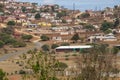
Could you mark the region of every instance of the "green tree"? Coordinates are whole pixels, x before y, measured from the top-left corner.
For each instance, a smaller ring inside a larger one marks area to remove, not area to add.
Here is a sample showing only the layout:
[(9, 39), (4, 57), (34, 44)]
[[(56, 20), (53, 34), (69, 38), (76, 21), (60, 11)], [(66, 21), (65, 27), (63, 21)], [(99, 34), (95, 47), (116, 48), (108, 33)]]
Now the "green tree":
[(26, 41), (30, 41), (31, 38), (32, 40), (33, 36), (31, 35), (24, 35), (26, 34), (22, 35), (22, 39)]
[(12, 7), (11, 6), (8, 10), (12, 13), (16, 10)]
[(2, 69), (0, 69), (0, 80), (4, 80), (5, 76), (5, 71), (4, 73)]
[(4, 42), (5, 44), (9, 43), (7, 42), (11, 37), (11, 36), (5, 33), (0, 33), (0, 40)]
[(7, 25), (10, 26), (15, 26), (16, 22), (15, 24), (15, 21), (8, 21)]
[[(4, 5), (2, 4), (0, 4), (0, 12), (4, 13)], [(4, 15), (2, 14), (0, 14), (0, 15)]]
[(62, 43), (61, 42), (61, 46), (69, 46), (70, 44), (66, 42)]
[(25, 13), (27, 11), (26, 7), (22, 6), (22, 8), (21, 8), (23, 13)]
[(49, 45), (46, 44), (41, 47), (43, 51), (47, 51), (45, 52), (50, 51), (50, 49)]
[(18, 41), (16, 42), (15, 42), (11, 45), (13, 45), (13, 47), (17, 48), (21, 47), (25, 47), (26, 45), (24, 42)]
[(52, 27), (57, 27), (57, 25), (52, 24), (51, 28)]
[(80, 38), (78, 33), (75, 33), (71, 39), (72, 40), (75, 42), (77, 42)]
[(93, 25), (89, 24), (87, 25), (86, 25), (83, 27), (89, 31), (95, 31), (95, 27)]
[(64, 11), (60, 12), (58, 12), (57, 15), (58, 19), (59, 18), (66, 16), (66, 12)]
[(40, 37), (42, 41), (48, 41), (49, 39), (49, 37), (45, 35), (43, 35)]
[(12, 45), (18, 41), (10, 35), (5, 33), (0, 33), (0, 40), (3, 42), (5, 43), (3, 44)]
[(4, 5), (0, 3), (0, 8), (4, 8)]
[(104, 32), (106, 34), (112, 33), (112, 30), (109, 29)]
[(5, 40), (5, 44), (12, 44), (16, 42), (17, 42), (17, 40), (13, 38), (10, 38)]
[(31, 13), (36, 13), (37, 12), (36, 9), (33, 8), (31, 11)]
[(4, 42), (0, 40), (0, 47), (1, 49), (4, 45)]
[(54, 49), (60, 45), (57, 44), (52, 44), (51, 49)]
[(65, 19), (62, 19), (62, 23), (67, 23)]
[(28, 77), (30, 78), (26, 77), (26, 79), (24, 80), (31, 78), (29, 79), (31, 79), (34, 80), (32, 79), (39, 80), (58, 80), (56, 76), (55, 70), (56, 71), (53, 66), (58, 62), (56, 61), (55, 57), (52, 57), (51, 55), (43, 53), (44, 52), (38, 51), (35, 53), (31, 53), (32, 56), (27, 60), (28, 64), (27, 62), (27, 67), (33, 71), (33, 74)]
[(8, 26), (6, 28), (2, 28), (1, 30), (3, 33), (10, 34), (8, 35), (14, 34), (14, 27), (12, 26)]
[(112, 29), (114, 25), (112, 24), (114, 23), (110, 22), (104, 21), (101, 26), (100, 30), (102, 30), (104, 32), (109, 29)]
[(35, 15), (35, 19), (37, 20), (41, 18), (40, 14), (38, 13), (36, 14)]
[(82, 13), (81, 16), (81, 18), (86, 18), (90, 17), (90, 14), (88, 13)]
[(113, 54), (117, 54), (119, 52), (119, 48), (115, 47), (113, 47), (112, 52)]
[(53, 67), (57, 69), (64, 70), (69, 66), (65, 63), (61, 62), (57, 62)]

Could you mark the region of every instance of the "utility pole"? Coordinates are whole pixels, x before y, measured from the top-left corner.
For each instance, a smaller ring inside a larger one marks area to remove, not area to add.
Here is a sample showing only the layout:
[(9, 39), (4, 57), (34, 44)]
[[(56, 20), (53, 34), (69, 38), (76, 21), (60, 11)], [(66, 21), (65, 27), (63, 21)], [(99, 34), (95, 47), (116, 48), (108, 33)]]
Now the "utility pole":
[(73, 3), (73, 14), (75, 10), (75, 3)]
[(74, 25), (75, 21), (74, 17), (75, 11), (75, 3), (73, 3), (73, 11), (72, 20), (73, 20), (72, 22)]

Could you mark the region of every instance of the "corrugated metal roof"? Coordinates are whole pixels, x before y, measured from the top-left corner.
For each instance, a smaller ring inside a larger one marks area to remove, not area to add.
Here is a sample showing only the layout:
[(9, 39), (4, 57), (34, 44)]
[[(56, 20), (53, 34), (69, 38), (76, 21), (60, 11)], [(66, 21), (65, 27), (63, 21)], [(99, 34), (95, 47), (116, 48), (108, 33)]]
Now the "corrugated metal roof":
[(81, 49), (84, 48), (82, 49), (87, 48), (91, 48), (93, 46), (89, 45), (80, 45), (78, 46), (62, 46), (55, 48), (58, 49), (70, 49), (79, 48)]

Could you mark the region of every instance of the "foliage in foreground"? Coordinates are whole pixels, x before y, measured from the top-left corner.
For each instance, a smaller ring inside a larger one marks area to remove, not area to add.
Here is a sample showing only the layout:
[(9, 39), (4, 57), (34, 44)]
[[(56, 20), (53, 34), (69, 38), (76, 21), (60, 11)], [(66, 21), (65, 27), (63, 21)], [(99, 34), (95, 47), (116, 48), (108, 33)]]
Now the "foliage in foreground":
[(2, 69), (0, 69), (0, 80), (9, 80), (6, 78), (5, 71), (4, 73)]
[[(59, 62), (55, 59), (55, 57), (48, 54), (42, 53), (44, 52), (33, 50), (35, 51), (29, 51), (29, 53), (31, 56), (27, 61), (27, 65), (28, 69), (31, 69), (32, 70), (32, 74), (29, 78), (31, 79), (40, 80), (58, 80), (56, 76), (56, 70), (59, 70), (57, 69), (64, 71), (65, 68), (67, 68), (67, 65), (65, 63)], [(28, 79), (28, 77), (24, 76), (24, 78), (25, 80)]]
[[(116, 54), (118, 53), (118, 49), (116, 48), (112, 48), (114, 49), (109, 48), (108, 45), (104, 44), (93, 44), (93, 48), (89, 49), (85, 50), (87, 51), (82, 51), (80, 52), (81, 54), (77, 56), (75, 56), (76, 60), (75, 58), (76, 61), (75, 61), (77, 65), (76, 64), (76, 68), (74, 68), (68, 69), (68, 65), (64, 63), (60, 62), (58, 62), (55, 58), (55, 56), (51, 56), (51, 54), (50, 54), (35, 50), (33, 51), (29, 51), (29, 53), (31, 56), (27, 61), (27, 67), (32, 70), (32, 76), (28, 77), (31, 79), (40, 80), (59, 80), (57, 79), (59, 75), (59, 73), (64, 75), (58, 79), (62, 80), (64, 80), (63, 77), (66, 77), (67, 79), (68, 80), (109, 80), (110, 77), (114, 80), (114, 78), (117, 76), (114, 74), (118, 74), (119, 73), (119, 69), (117, 69), (115, 61), (116, 61)], [(66, 69), (71, 72), (69, 75), (66, 75), (65, 72)], [(113, 77), (111, 77), (112, 75)], [(25, 76), (24, 78), (26, 78)]]
[(94, 47), (86, 52), (87, 53), (82, 54), (82, 62), (79, 62), (80, 58), (78, 58), (77, 62), (79, 65), (79, 71), (81, 72), (76, 78), (75, 76), (75, 80), (109, 80), (110, 77), (113, 76), (112, 78), (113, 80), (116, 76), (114, 75), (117, 74), (119, 71), (116, 66), (115, 61), (116, 57), (115, 57), (118, 52), (118, 49), (111, 49), (107, 47), (109, 46), (102, 44), (98, 44), (100, 45), (94, 45)]

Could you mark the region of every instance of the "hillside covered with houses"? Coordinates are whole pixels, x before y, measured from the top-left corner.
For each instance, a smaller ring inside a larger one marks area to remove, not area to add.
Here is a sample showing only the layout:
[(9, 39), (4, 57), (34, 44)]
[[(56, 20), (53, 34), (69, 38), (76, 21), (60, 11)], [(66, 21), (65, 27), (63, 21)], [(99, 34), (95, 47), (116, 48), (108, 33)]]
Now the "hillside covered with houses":
[[(62, 76), (63, 77), (59, 80), (107, 80), (109, 79), (104, 79), (102, 78), (108, 74), (109, 72), (107, 69), (112, 66), (113, 67), (112, 63), (118, 59), (120, 58), (116, 54), (118, 49), (114, 48), (115, 47), (120, 48), (120, 5), (115, 5), (113, 8), (107, 7), (103, 10), (95, 10), (97, 11), (89, 10), (83, 11), (72, 9), (74, 10), (70, 9), (64, 7), (57, 4), (49, 5), (40, 5), (37, 3), (24, 2), (20, 2), (12, 0), (0, 0), (0, 56), (0, 68), (1, 68), (7, 72), (7, 77), (10, 77), (15, 75), (19, 76), (22, 74), (27, 74), (29, 75), (34, 74), (33, 80), (37, 77), (35, 75), (41, 76), (43, 74), (37, 75), (41, 72), (35, 70), (43, 70), (43, 72), (48, 71), (48, 74), (43, 75), (43, 77), (47, 76), (51, 76), (44, 79), (38, 79), (41, 80), (49, 80), (49, 78), (51, 78), (50, 80), (58, 80), (57, 78), (53, 79), (53, 74), (50, 74), (50, 71), (56, 72), (58, 78)], [(99, 77), (102, 79), (94, 79), (90, 77), (91, 72), (89, 75), (89, 79), (76, 78), (76, 75), (80, 74), (79, 77), (86, 75), (88, 69), (89, 72), (93, 70), (93, 65), (94, 67), (96, 72), (94, 75), (101, 71), (102, 77)], [(8, 68), (9, 66), (5, 67), (8, 64), (13, 67), (10, 71)], [(110, 76), (114, 76), (111, 69)], [(113, 70), (113, 71), (120, 67), (119, 66)], [(107, 64), (111, 62), (110, 66)], [(49, 70), (48, 70), (48, 66), (51, 69)], [(84, 64), (84, 58), (86, 62)], [(59, 66), (63, 66), (60, 69)], [(99, 71), (98, 67), (99, 65), (100, 69)], [(66, 79), (70, 77), (72, 79)], [(93, 54), (91, 53), (95, 53), (95, 55)], [(58, 63), (60, 64), (62, 65), (58, 65)], [(13, 80), (13, 77), (12, 79), (9, 80)], [(104, 66), (107, 65), (107, 67)], [(83, 72), (86, 71), (86, 73)], [(88, 54), (83, 54), (86, 53)], [(106, 54), (109, 53), (111, 54)], [(43, 65), (42, 67), (40, 66)], [(0, 70), (2, 73), (1, 69)], [(72, 72), (73, 69), (73, 74)], [(17, 80), (19, 79), (14, 79)], [(64, 79), (63, 78), (64, 75)]]

